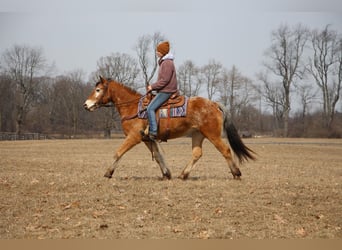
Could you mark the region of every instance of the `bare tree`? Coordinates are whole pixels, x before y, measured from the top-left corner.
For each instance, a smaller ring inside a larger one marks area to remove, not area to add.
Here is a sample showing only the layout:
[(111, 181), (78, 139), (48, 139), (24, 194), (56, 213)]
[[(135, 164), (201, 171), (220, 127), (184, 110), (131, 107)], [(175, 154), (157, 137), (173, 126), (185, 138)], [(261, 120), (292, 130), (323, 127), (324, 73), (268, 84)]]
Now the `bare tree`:
[(316, 97), (316, 93), (313, 89), (311, 85), (304, 85), (304, 84), (297, 87), (298, 93), (299, 94), (302, 107), (301, 115), (302, 123), (302, 130), (303, 134), (306, 134), (306, 127), (307, 129), (306, 123), (309, 104), (313, 102), (314, 101)]
[(35, 97), (33, 102), (30, 111), (26, 116), (25, 124), (25, 128), (33, 132), (42, 133), (46, 133), (51, 132), (50, 126), (50, 122), (51, 102), (54, 98), (51, 90), (52, 86), (55, 82), (55, 78), (44, 76), (39, 78), (39, 85), (35, 92)]
[(266, 73), (259, 73), (257, 76), (258, 80), (263, 84), (262, 88), (255, 87), (255, 88), (260, 94), (264, 99), (267, 105), (271, 107), (273, 116), (273, 131), (275, 136), (279, 136), (278, 132), (280, 128), (282, 128), (281, 124), (282, 118), (283, 120), (284, 104), (284, 99), (285, 101), (284, 95), (283, 88), (281, 88), (280, 84), (276, 82), (272, 82), (269, 78), (268, 74)]
[(274, 76), (280, 79), (279, 84), (281, 85), (282, 93), (276, 96), (283, 98), (281, 101), (283, 110), (282, 112), (283, 116), (282, 119), (284, 131), (284, 136), (288, 137), (288, 127), (289, 115), (291, 107), (291, 100), (290, 96), (292, 84), (298, 79), (302, 78), (305, 71), (305, 67), (302, 61), (303, 53), (308, 37), (308, 30), (300, 24), (292, 29), (286, 25), (281, 26), (271, 34), (272, 40), (272, 44), (265, 54), (269, 61), (264, 65), (268, 70), (274, 74)]
[(78, 131), (80, 120), (80, 114), (83, 110), (82, 105), (84, 101), (84, 94), (82, 90), (83, 81), (82, 79), (84, 74), (81, 70), (77, 70), (69, 73), (68, 75), (64, 76), (57, 77), (55, 84), (53, 86), (53, 101), (52, 99), (53, 105), (51, 109), (50, 119), (53, 126), (61, 131), (65, 133), (70, 137), (74, 137)]
[(178, 67), (177, 75), (179, 86), (180, 91), (185, 95), (190, 96), (197, 96), (199, 92), (200, 88), (200, 81), (198, 80), (198, 76), (199, 70), (191, 60), (188, 60)]
[(214, 60), (210, 60), (208, 64), (203, 66), (200, 71), (201, 73), (200, 80), (201, 78), (201, 83), (206, 86), (207, 95), (209, 100), (212, 100), (218, 89), (219, 84), (221, 80), (220, 78), (223, 67), (221, 63)]
[(342, 37), (335, 31), (329, 29), (329, 24), (322, 31), (314, 30), (311, 35), (312, 48), (314, 53), (312, 58), (310, 58), (309, 70), (319, 88), (321, 90), (323, 102), (323, 116), (324, 114), (323, 124), (326, 128), (330, 129), (334, 119), (336, 105), (340, 97), (342, 76)]
[(13, 110), (15, 109), (14, 101), (15, 91), (15, 87), (11, 80), (7, 75), (1, 73), (0, 78), (0, 131), (12, 132), (15, 128), (15, 126), (13, 114)]
[(32, 103), (34, 99), (35, 92), (38, 86), (38, 77), (46, 65), (46, 61), (43, 54), (43, 50), (40, 48), (36, 48), (25, 46), (14, 45), (12, 48), (6, 50), (3, 55), (4, 69), (6, 73), (12, 81), (16, 86), (15, 96), (16, 126), (16, 133), (19, 134), (21, 133), (23, 123), (26, 115), (30, 109)]
[(145, 83), (146, 88), (150, 83), (156, 72), (156, 71), (158, 64), (157, 60), (158, 60), (157, 56), (156, 55), (155, 50), (157, 46), (161, 41), (165, 40), (164, 36), (160, 33), (156, 32), (152, 35), (144, 35), (138, 38), (137, 44), (135, 46), (135, 50), (138, 56), (139, 65), (140, 65), (143, 76)]
[(134, 58), (127, 54), (123, 53), (114, 53), (109, 56), (102, 57), (98, 60), (97, 64), (96, 79), (100, 75), (105, 77), (114, 79), (115, 80), (133, 88), (137, 87), (135, 82), (138, 76), (139, 72), (138, 64)]
[(230, 119), (235, 120), (236, 115), (240, 112), (243, 107), (246, 107), (251, 98), (249, 94), (251, 91), (251, 80), (241, 74), (234, 64), (230, 70), (224, 69), (222, 71), (221, 81), (219, 85), (219, 91), (220, 102), (229, 109), (230, 113)]

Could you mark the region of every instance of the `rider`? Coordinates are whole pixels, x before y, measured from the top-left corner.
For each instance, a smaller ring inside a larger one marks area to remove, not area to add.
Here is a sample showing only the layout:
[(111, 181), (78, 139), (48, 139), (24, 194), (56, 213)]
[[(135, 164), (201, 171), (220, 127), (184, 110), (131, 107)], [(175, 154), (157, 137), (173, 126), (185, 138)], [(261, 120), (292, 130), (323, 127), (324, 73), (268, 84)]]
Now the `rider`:
[(157, 91), (157, 95), (153, 98), (151, 102), (147, 108), (147, 112), (149, 123), (149, 139), (153, 141), (157, 139), (158, 127), (156, 119), (156, 110), (171, 97), (174, 93), (178, 92), (177, 85), (176, 69), (173, 61), (174, 57), (169, 51), (170, 45), (168, 41), (164, 41), (159, 44), (156, 49), (156, 53), (159, 58), (158, 64), (159, 64), (158, 78), (156, 82), (152, 84), (147, 87), (147, 91), (149, 92), (153, 90)]

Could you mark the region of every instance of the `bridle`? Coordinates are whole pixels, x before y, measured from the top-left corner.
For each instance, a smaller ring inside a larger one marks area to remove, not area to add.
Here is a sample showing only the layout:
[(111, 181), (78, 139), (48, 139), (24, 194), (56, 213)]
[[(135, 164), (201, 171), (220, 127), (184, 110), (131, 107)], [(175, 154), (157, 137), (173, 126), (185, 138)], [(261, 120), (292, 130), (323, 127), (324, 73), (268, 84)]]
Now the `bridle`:
[(116, 106), (117, 107), (126, 106), (132, 103), (138, 102), (136, 103), (140, 102), (139, 101), (147, 96), (147, 94), (143, 95), (137, 98), (133, 99), (132, 100), (119, 103), (116, 103), (110, 102), (106, 104), (103, 104), (99, 103), (98, 106), (101, 107), (112, 107)]

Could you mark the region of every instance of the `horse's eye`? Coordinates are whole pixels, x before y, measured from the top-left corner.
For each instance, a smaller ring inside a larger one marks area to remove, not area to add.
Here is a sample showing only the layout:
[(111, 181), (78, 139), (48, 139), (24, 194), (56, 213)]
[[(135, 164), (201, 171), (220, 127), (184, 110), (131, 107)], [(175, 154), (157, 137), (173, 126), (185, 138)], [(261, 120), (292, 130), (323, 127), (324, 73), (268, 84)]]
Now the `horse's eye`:
[(96, 92), (100, 92), (100, 89), (98, 88), (97, 87)]

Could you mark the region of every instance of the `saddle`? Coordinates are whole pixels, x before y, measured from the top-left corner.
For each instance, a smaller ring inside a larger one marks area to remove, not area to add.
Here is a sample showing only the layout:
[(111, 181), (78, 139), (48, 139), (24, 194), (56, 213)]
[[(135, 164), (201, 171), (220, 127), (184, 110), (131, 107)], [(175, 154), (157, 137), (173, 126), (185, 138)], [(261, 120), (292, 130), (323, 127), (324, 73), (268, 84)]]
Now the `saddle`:
[[(180, 95), (179, 92), (175, 92), (165, 103), (164, 102), (160, 108), (163, 109), (171, 108), (175, 108), (183, 106), (185, 103), (185, 97), (184, 95)], [(153, 99), (156, 96), (152, 94), (149, 94), (143, 99), (142, 104), (142, 108), (145, 109), (146, 109), (149, 104)]]

